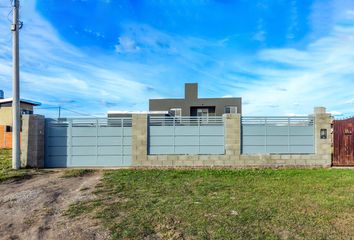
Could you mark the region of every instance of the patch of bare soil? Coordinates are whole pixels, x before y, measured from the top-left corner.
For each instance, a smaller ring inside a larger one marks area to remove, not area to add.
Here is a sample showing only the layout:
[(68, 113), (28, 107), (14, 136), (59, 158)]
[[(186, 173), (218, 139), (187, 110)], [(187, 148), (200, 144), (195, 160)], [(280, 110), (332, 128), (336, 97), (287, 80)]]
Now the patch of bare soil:
[(108, 232), (100, 228), (98, 221), (84, 217), (72, 219), (65, 216), (65, 212), (71, 204), (81, 201), (92, 199), (94, 198), (93, 190), (101, 177), (101, 173), (96, 173), (80, 177), (66, 178), (62, 178), (62, 172), (58, 171), (56, 172), (50, 172), (36, 175), (31, 178), (0, 184), (0, 239), (59, 239), (63, 240), (72, 239), (78, 240), (83, 239), (95, 239), (100, 240), (109, 238)]

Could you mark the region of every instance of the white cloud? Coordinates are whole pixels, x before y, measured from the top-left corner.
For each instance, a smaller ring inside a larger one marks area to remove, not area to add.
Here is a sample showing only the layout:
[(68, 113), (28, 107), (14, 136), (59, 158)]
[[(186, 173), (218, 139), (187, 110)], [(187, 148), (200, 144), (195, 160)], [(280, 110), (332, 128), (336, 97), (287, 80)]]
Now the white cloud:
[(130, 53), (137, 52), (140, 50), (139, 46), (137, 46), (134, 40), (127, 36), (121, 36), (123, 37), (119, 37), (119, 41), (115, 48), (118, 53)]
[[(251, 60), (249, 63), (242, 67), (244, 73), (254, 75), (257, 80), (257, 84), (253, 83), (249, 85), (245, 91), (238, 91), (244, 100), (252, 102), (243, 108), (245, 114), (254, 115), (261, 115), (288, 114), (289, 111), (304, 114), (311, 113), (314, 106), (325, 106), (334, 113), (342, 112), (349, 113), (354, 111), (353, 106), (348, 106), (351, 101), (347, 99), (353, 96), (352, 89), (354, 85), (354, 46), (351, 39), (354, 39), (354, 22), (343, 14), (341, 19), (337, 19), (337, 23), (333, 27), (329, 34), (326, 36), (310, 42), (306, 48), (301, 50), (290, 48), (268, 49), (261, 50), (255, 59)], [(239, 61), (234, 64), (235, 68), (239, 68)], [(272, 105), (279, 105), (278, 109), (271, 108)], [(288, 91), (276, 91), (283, 88)]]
[(345, 102), (347, 104), (354, 104), (354, 98), (352, 99), (351, 99)]

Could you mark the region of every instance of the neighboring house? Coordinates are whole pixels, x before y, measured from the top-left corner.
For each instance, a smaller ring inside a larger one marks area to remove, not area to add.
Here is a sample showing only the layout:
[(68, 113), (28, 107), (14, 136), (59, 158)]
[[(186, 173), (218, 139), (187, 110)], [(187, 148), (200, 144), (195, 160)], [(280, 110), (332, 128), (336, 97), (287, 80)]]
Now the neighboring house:
[[(12, 136), (12, 98), (3, 98), (3, 93), (0, 89), (0, 148), (11, 148)], [(28, 100), (21, 99), (20, 104), (20, 109), (21, 115), (24, 114), (33, 114), (33, 107), (35, 106), (39, 106), (42, 104), (41, 103)]]
[(176, 116), (220, 116), (226, 113), (237, 113), (241, 114), (242, 110), (241, 102), (242, 102), (241, 98), (198, 98), (198, 83), (185, 83), (185, 99), (149, 99), (149, 111), (168, 111), (172, 114)]

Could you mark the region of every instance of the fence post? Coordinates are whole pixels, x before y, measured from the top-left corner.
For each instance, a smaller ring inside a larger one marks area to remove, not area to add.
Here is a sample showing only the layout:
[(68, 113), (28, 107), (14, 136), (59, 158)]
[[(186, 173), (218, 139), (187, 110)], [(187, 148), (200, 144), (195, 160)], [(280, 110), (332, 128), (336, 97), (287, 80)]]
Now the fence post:
[(147, 132), (148, 124), (148, 120), (147, 122), (148, 117), (147, 114), (133, 114), (132, 117), (132, 165), (135, 166), (142, 166), (144, 161), (147, 161), (147, 157), (148, 137), (148, 130)]
[[(327, 166), (331, 166), (332, 162), (332, 156), (331, 158), (332, 153), (331, 142), (331, 127), (332, 119), (331, 114), (327, 113), (326, 112), (326, 108), (322, 107), (315, 107), (314, 109), (315, 123), (315, 150), (317, 161), (316, 159), (317, 162), (312, 164)], [(325, 129), (327, 132), (327, 137), (325, 138), (321, 138), (320, 133), (321, 129)]]
[(225, 140), (225, 145), (226, 155), (230, 155), (233, 157), (239, 157), (241, 153), (241, 115), (239, 114), (224, 114), (223, 116), (224, 120), (225, 134), (224, 138)]
[(22, 167), (44, 168), (44, 153), (45, 155), (44, 144), (45, 120), (44, 116), (40, 115), (23, 115), (22, 118), (21, 146), (21, 163)]

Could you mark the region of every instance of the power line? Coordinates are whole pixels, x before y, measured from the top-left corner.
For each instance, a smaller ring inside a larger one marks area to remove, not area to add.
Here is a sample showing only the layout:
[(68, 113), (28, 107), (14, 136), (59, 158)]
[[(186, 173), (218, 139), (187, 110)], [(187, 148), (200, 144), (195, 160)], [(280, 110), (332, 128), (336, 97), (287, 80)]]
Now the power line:
[(74, 113), (81, 116), (89, 116), (96, 117), (96, 116), (87, 112), (77, 111), (66, 107), (58, 106), (50, 106), (48, 107), (37, 107), (34, 109), (39, 110), (57, 110), (58, 112), (58, 118), (62, 117), (61, 116), (61, 111), (64, 110), (68, 112)]

